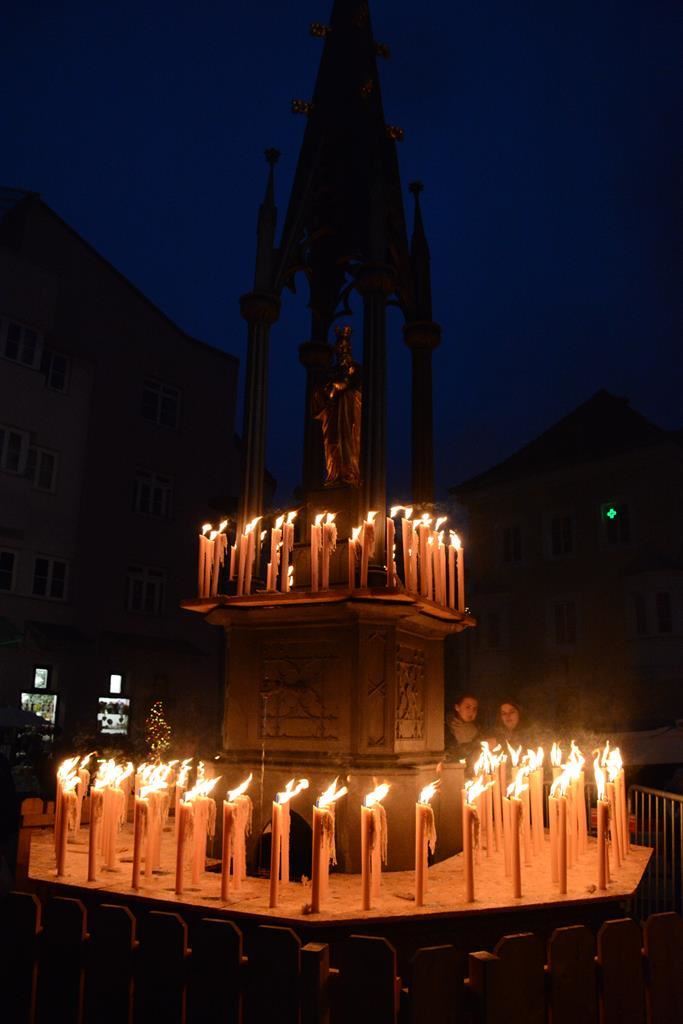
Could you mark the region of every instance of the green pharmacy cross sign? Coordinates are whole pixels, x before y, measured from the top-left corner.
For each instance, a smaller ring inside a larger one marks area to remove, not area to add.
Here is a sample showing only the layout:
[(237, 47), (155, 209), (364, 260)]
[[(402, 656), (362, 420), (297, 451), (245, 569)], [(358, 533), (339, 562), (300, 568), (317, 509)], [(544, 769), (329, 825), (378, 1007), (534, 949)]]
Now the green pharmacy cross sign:
[(605, 514), (608, 519), (613, 520), (617, 517), (618, 513), (617, 509), (613, 506), (609, 506), (606, 510)]

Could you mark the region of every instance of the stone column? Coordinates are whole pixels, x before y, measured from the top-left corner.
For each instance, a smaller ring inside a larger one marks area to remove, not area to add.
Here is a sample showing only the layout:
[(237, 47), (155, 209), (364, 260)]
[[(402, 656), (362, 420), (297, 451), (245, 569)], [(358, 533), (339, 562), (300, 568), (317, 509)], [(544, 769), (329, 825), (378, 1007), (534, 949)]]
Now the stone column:
[(252, 292), (240, 297), (240, 307), (242, 315), (248, 324), (248, 339), (242, 444), (242, 483), (239, 507), (238, 530), (242, 531), (245, 523), (263, 513), (263, 494), (267, 417), (269, 333), (271, 325), (279, 318), (280, 302), (275, 296), (265, 293)]
[(303, 490), (307, 493), (322, 487), (325, 479), (325, 464), (321, 425), (311, 416), (311, 405), (312, 395), (315, 388), (323, 383), (332, 361), (332, 347), (324, 341), (306, 341), (299, 346), (299, 360), (306, 370), (305, 409), (304, 418), (302, 477)]
[(432, 370), (432, 352), (440, 344), (442, 330), (438, 324), (430, 321), (416, 321), (403, 326), (404, 338), (412, 353), (412, 491), (411, 500), (418, 506), (432, 503), (434, 499), (433, 405)]
[[(363, 298), (364, 313), (363, 322), (361, 455), (361, 511), (364, 515), (370, 509), (377, 509), (379, 522), (386, 514), (386, 302), (395, 285), (394, 274), (390, 267), (379, 265), (367, 265), (360, 269), (356, 286)], [(381, 565), (384, 560), (384, 532), (381, 528), (377, 530), (376, 561)]]

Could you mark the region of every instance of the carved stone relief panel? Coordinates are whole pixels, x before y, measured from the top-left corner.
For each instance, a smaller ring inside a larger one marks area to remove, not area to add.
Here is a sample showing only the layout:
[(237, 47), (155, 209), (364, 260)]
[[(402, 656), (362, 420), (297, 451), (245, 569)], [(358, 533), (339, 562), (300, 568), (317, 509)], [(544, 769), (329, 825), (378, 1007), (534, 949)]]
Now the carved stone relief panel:
[(386, 669), (386, 632), (374, 631), (369, 634), (364, 646), (364, 654), (366, 689), (366, 734), (368, 747), (383, 747), (386, 742), (386, 706), (387, 692)]
[(396, 740), (424, 740), (425, 717), (424, 698), (425, 653), (421, 649), (399, 644), (397, 648), (397, 689), (396, 712)]
[(262, 717), (260, 731), (262, 737), (286, 740), (336, 740), (338, 736), (338, 703), (332, 682), (330, 669), (335, 660), (328, 657), (307, 657), (301, 655), (294, 644), (287, 657), (287, 645), (277, 644), (275, 649), (266, 647), (262, 664), (261, 701)]

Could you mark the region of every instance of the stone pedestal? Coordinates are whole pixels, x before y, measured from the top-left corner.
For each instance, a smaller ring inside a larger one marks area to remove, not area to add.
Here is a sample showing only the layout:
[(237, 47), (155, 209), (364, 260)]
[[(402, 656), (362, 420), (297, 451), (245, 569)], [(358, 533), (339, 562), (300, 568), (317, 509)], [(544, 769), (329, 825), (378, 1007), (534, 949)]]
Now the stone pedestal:
[[(291, 777), (308, 776), (312, 787), (291, 808), (310, 824), (312, 802), (336, 775), (350, 790), (338, 805), (337, 856), (341, 869), (358, 871), (360, 801), (378, 782), (390, 782), (392, 789), (384, 802), (390, 822), (389, 869), (408, 869), (414, 861), (414, 804), (422, 787), (439, 776), (449, 791), (448, 807), (453, 819), (439, 825), (438, 857), (451, 856), (459, 847), (459, 800), (463, 770), (461, 765), (441, 766), (444, 746), (444, 637), (474, 624), (469, 618), (397, 590), (353, 591), (338, 588), (318, 594), (261, 595), (185, 605), (193, 610), (208, 612), (207, 621), (225, 628), (228, 654), (221, 772), (238, 782), (239, 773), (253, 771), (254, 841), (269, 820), (272, 799)], [(439, 822), (438, 796), (434, 807)]]

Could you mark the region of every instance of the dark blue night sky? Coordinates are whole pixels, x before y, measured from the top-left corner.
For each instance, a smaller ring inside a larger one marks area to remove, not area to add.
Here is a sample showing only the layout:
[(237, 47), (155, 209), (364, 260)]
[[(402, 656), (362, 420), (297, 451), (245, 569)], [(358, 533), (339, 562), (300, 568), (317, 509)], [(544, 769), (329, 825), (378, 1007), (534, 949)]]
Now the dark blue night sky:
[[(424, 181), (423, 209), (432, 252), (434, 315), (443, 325), (445, 341), (434, 357), (437, 478), (440, 491), (510, 453), (601, 387), (629, 397), (636, 408), (663, 427), (681, 427), (683, 376), (680, 342), (681, 20), (677, 0), (545, 2), (373, 0), (374, 36), (391, 47), (391, 60), (380, 64), (386, 118), (407, 132), (399, 151), (404, 186), (415, 177)], [(13, 0), (0, 18), (0, 184), (32, 189), (187, 331), (243, 356), (246, 327), (238, 313), (238, 296), (251, 287), (257, 210), (265, 180), (264, 147), (279, 147), (278, 200), (282, 218), (304, 124), (289, 112), (291, 97), (310, 98), (322, 44), (308, 35), (308, 23), (329, 18), (330, 0), (141, 4)], [(284, 502), (298, 478), (302, 422), (302, 376), (295, 349), (308, 333), (304, 291), (285, 300), (283, 316), (272, 335), (269, 465), (280, 481), (278, 498)], [(390, 496), (408, 497), (408, 355), (397, 318), (390, 323)]]

